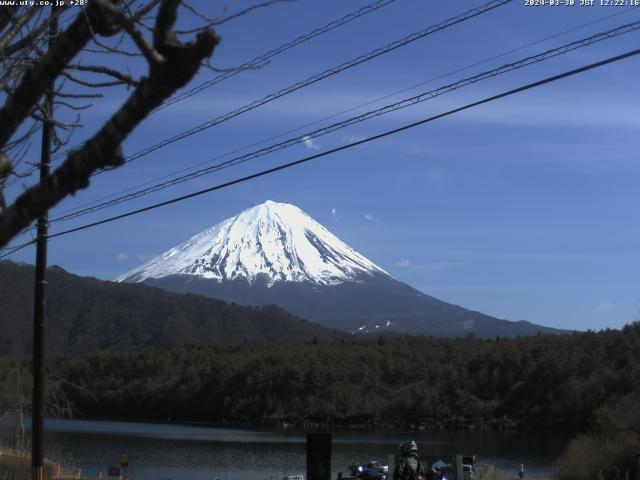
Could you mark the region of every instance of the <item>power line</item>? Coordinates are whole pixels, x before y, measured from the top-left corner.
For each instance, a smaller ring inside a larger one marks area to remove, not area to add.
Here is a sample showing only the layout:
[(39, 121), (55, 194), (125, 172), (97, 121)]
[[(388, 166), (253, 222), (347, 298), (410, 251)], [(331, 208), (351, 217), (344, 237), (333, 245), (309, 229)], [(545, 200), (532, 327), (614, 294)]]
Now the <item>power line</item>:
[(221, 189), (225, 188), (280, 171), (360, 145), (402, 132), (439, 119), (503, 98), (572, 76), (640, 54), (640, 48), (568, 71), (486, 98), (440, 114), (436, 115), (357, 141), (281, 165), (224, 183), (142, 208), (70, 229), (49, 235), (49, 239), (76, 232), (152, 210)]
[[(247, 70), (251, 70), (263, 67), (274, 57), (312, 39), (337, 28), (365, 15), (371, 13), (396, 1), (397, 0), (378, 0), (313, 30), (262, 54), (242, 64), (236, 68), (220, 74), (209, 80), (189, 90), (167, 100), (153, 111), (150, 115), (178, 102), (190, 97), (212, 86)], [(58, 159), (66, 155), (72, 150), (82, 146), (84, 141), (55, 155), (53, 159)]]
[[(201, 124), (183, 132), (149, 146), (127, 157), (125, 163), (131, 162), (152, 152), (238, 116), (315, 83), (387, 53), (412, 43), (427, 36), (490, 11), (496, 8), (511, 2), (513, 0), (492, 0), (487, 3), (441, 22), (414, 33), (348, 61), (303, 80), (253, 102)], [(94, 175), (105, 172), (102, 170), (94, 173)]]
[(242, 71), (259, 68), (264, 65), (272, 58), (298, 45), (343, 25), (364, 15), (370, 13), (391, 3), (397, 0), (380, 0), (364, 7), (354, 12), (348, 14), (321, 27), (317, 28), (306, 34), (298, 37), (291, 41), (285, 43), (241, 65), (235, 69), (221, 74), (195, 87), (172, 98), (167, 100), (155, 110), (158, 111), (194, 95), (214, 85), (234, 76)]
[[(241, 107), (233, 111), (229, 112), (154, 144), (126, 157), (125, 163), (131, 162), (159, 149), (248, 112), (298, 90), (378, 57), (382, 55), (412, 43), (422, 38), (470, 19), (513, 1), (514, 0), (492, 0), (485, 4), (414, 33), (348, 61), (310, 77)], [(73, 147), (57, 154), (54, 158), (60, 158), (83, 144), (78, 144)], [(91, 176), (99, 175), (107, 170), (100, 170), (95, 172)]]
[[(252, 103), (241, 108), (200, 125), (180, 134), (153, 145), (128, 157), (125, 162), (130, 162), (167, 145), (187, 137), (253, 109), (270, 102), (287, 94), (365, 62), (384, 54), (414, 42), (429, 35), (487, 12), (511, 2), (513, 0), (492, 0), (487, 3), (441, 22), (409, 35), (401, 39), (369, 52), (343, 64), (315, 75)], [(103, 172), (98, 170), (94, 175)]]
[(36, 240), (32, 240), (24, 243), (22, 244), (14, 247), (6, 248), (10, 251), (1, 255), (0, 254), (0, 259), (2, 259), (11, 255), (16, 252), (36, 243)]
[(585, 23), (521, 46), (456, 69), (386, 95), (377, 98), (325, 117), (256, 142), (235, 149), (226, 153), (173, 172), (143, 183), (74, 207), (57, 212), (61, 215), (66, 213), (79, 211), (84, 207), (90, 206), (133, 190), (193, 169), (202, 165), (233, 155), (249, 148), (254, 147), (306, 128), (340, 116), (405, 92), (474, 67), (542, 43), (606, 20), (633, 11), (633, 7), (619, 11), (598, 19)]
[[(166, 101), (154, 110), (151, 114), (161, 110), (173, 104), (186, 99), (214, 85), (230, 78), (238, 74), (243, 71), (256, 69), (266, 65), (272, 58), (314, 38), (333, 30), (365, 15), (371, 13), (398, 0), (378, 0), (335, 20), (328, 23), (311, 31), (262, 54), (250, 60), (231, 70), (224, 72), (201, 84)], [(52, 156), (56, 160), (65, 156), (72, 150), (82, 146), (84, 141)], [(17, 183), (22, 176), (29, 175), (33, 173), (39, 167), (33, 167), (26, 172), (8, 183), (7, 187)], [(66, 23), (76, 16), (69, 16), (61, 23)]]
[(31, 232), (32, 234), (32, 240), (29, 241), (22, 244), (16, 245), (9, 245), (2, 247), (0, 247), (0, 251), (7, 251), (12, 250), (5, 255), (0, 256), (0, 259), (24, 248), (29, 245), (34, 244), (36, 240), (33, 237), (33, 232), (35, 229), (35, 227), (30, 225), (10, 239), (14, 241), (21, 237), (22, 237)]
[(318, 129), (234, 158), (230, 160), (193, 172), (117, 198), (52, 219), (52, 222), (69, 220), (147, 195), (184, 182), (230, 167), (303, 142), (309, 139), (316, 138), (364, 121), (406, 108), (489, 78), (504, 74), (511, 71), (535, 64), (592, 44), (640, 29), (640, 21), (637, 21), (560, 46), (499, 67), (414, 96)]

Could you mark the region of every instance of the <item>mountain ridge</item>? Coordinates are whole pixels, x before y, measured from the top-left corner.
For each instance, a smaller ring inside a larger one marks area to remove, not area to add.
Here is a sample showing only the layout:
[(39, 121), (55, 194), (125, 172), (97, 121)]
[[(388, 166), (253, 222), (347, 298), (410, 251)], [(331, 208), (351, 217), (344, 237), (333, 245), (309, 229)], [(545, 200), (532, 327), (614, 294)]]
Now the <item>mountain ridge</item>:
[(343, 242), (299, 208), (289, 204), (266, 201), (223, 221), (118, 278), (118, 282), (141, 282), (178, 293), (194, 293), (246, 305), (262, 305), (275, 304), (296, 315), (324, 326), (353, 333), (390, 331), (398, 333), (457, 336), (473, 333), (482, 337), (529, 335), (540, 333), (563, 333), (563, 331), (526, 322), (511, 322), (442, 301), (418, 290), (399, 280)]
[[(47, 269), (48, 286), (46, 316), (47, 352), (79, 354), (105, 350), (129, 351), (149, 347), (169, 347), (187, 344), (207, 345), (212, 344), (238, 344), (246, 341), (283, 343), (326, 342), (346, 337), (344, 333), (328, 329), (299, 318), (274, 305), (257, 308), (237, 305), (195, 294), (181, 295), (142, 284), (122, 284), (74, 275), (57, 266)], [(0, 296), (3, 300), (3, 306), (0, 310), (0, 354), (24, 354), (31, 351), (33, 310), (34, 266), (0, 260)]]
[(220, 281), (231, 280), (243, 277), (250, 283), (266, 274), (270, 285), (279, 281), (310, 282), (322, 285), (331, 285), (352, 279), (360, 273), (374, 273), (392, 276), (343, 242), (307, 214), (293, 205), (269, 201), (256, 205), (197, 234), (181, 244), (153, 258), (144, 264), (116, 278), (116, 282), (142, 282), (150, 278), (157, 278), (172, 275), (192, 275)]

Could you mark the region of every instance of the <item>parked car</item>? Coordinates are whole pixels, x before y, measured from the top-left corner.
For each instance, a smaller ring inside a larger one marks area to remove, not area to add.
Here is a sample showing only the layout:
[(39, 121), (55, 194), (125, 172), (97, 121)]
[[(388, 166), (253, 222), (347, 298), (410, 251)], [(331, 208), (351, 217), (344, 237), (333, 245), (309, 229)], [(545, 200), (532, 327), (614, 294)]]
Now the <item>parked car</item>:
[(387, 480), (388, 476), (388, 465), (385, 465), (378, 461), (373, 461), (362, 464), (353, 464), (349, 466), (350, 474), (349, 476), (343, 476), (340, 472), (339, 479), (344, 480)]

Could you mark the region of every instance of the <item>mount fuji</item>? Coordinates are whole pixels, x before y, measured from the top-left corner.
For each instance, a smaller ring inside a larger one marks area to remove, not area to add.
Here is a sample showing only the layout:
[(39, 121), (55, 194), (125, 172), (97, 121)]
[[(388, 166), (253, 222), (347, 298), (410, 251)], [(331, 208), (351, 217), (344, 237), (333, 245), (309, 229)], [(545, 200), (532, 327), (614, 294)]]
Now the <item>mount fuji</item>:
[(326, 326), (352, 332), (392, 332), (446, 336), (456, 336), (474, 333), (482, 337), (527, 335), (539, 333), (562, 333), (556, 330), (523, 321), (515, 322), (499, 319), (444, 302), (423, 293), (402, 282), (343, 242), (304, 212), (291, 204), (266, 201), (220, 223), (117, 278), (117, 282), (143, 283), (179, 293), (195, 293), (245, 305), (260, 305), (275, 304), (301, 317)]

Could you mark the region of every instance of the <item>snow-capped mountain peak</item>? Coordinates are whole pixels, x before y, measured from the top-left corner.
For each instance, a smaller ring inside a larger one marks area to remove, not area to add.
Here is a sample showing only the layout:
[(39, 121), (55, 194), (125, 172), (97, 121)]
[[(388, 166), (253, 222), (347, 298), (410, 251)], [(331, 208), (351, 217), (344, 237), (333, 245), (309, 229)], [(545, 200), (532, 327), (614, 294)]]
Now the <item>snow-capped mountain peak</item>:
[(298, 282), (310, 282), (322, 285), (334, 285), (349, 280), (355, 280), (362, 274), (372, 275), (379, 274), (391, 277), (388, 273), (354, 250), (297, 207), (290, 204), (268, 201), (250, 208), (196, 235), (184, 243), (166, 252), (116, 279), (121, 282), (137, 282), (174, 275), (190, 275), (222, 281), (243, 278), (252, 283), (259, 277), (264, 278), (270, 286), (280, 281)]

